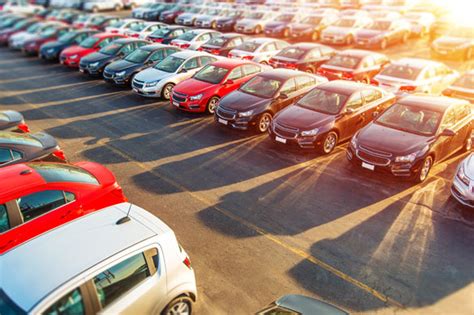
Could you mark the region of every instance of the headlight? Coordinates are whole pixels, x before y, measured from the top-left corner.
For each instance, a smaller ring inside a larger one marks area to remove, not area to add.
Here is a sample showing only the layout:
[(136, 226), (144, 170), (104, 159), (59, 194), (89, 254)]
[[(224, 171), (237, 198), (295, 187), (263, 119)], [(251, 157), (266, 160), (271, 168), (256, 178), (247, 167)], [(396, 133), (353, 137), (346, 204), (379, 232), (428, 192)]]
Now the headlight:
[(238, 116), (241, 117), (248, 117), (252, 115), (253, 114), (253, 110), (248, 110), (250, 111), (242, 112), (238, 113)]
[(120, 71), (122, 72), (118, 72), (117, 71), (116, 76), (124, 76), (126, 73), (126, 71)]
[(350, 142), (351, 146), (355, 149), (357, 148), (357, 140), (355, 136), (353, 137), (352, 138)]
[(88, 66), (93, 67), (97, 67), (99, 64), (99, 62), (95, 62), (93, 63), (92, 63)]
[(147, 82), (145, 85), (145, 87), (152, 87), (156, 86), (159, 81), (153, 81), (151, 82)]
[(189, 99), (192, 101), (200, 100), (203, 96), (203, 94), (197, 94), (199, 95), (191, 96)]
[(70, 59), (77, 59), (78, 57), (78, 55), (76, 54), (71, 56), (70, 55)]
[(305, 131), (302, 131), (301, 134), (303, 136), (316, 136), (318, 134), (319, 130), (318, 128), (314, 129)]
[(457, 176), (465, 185), (469, 186), (470, 184), (470, 180), (466, 175), (464, 170), (464, 166), (462, 165), (459, 169), (457, 175)]
[(396, 157), (395, 162), (404, 163), (412, 163), (415, 159), (418, 153), (419, 152), (417, 152), (404, 156), (400, 156)]
[(49, 49), (48, 48), (47, 53), (52, 54), (50, 53), (54, 53), (55, 50), (51, 48), (52, 49)]

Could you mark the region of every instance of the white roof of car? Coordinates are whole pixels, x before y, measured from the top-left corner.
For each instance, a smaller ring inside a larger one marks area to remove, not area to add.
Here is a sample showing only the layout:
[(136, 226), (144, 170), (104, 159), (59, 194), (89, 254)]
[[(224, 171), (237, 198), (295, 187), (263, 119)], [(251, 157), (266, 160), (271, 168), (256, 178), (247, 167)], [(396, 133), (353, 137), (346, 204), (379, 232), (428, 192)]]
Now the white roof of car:
[(404, 65), (415, 68), (423, 68), (427, 66), (438, 65), (441, 63), (434, 61), (426, 59), (416, 58), (403, 58), (394, 62), (393, 63), (393, 64), (402, 65)]
[(159, 234), (172, 231), (168, 226), (148, 212), (136, 206), (132, 207), (130, 214), (130, 221), (120, 225), (115, 224), (119, 219), (125, 216), (129, 208), (130, 203), (123, 203), (91, 213), (43, 234), (1, 255), (0, 266), (1, 273), (0, 286), (11, 300), (24, 310), (28, 312), (47, 295), (70, 280), (92, 267), (127, 248)]
[(185, 50), (177, 52), (171, 55), (178, 58), (187, 59), (192, 57), (201, 56), (208, 56), (217, 57), (215, 56), (205, 52), (194, 51), (190, 50)]

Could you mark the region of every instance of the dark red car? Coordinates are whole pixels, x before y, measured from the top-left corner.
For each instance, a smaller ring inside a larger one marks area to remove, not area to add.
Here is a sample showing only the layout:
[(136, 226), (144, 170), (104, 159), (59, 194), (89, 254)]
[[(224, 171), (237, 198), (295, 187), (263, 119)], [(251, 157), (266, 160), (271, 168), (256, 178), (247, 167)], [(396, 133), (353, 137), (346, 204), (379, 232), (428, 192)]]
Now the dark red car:
[(65, 49), (61, 52), (60, 57), (60, 63), (65, 65), (69, 67), (78, 68), (79, 66), (80, 59), (87, 55), (98, 51), (102, 48), (107, 45), (111, 42), (117, 39), (126, 37), (125, 35), (109, 33), (99, 33), (87, 38), (82, 42), (78, 45), (72, 46)]
[(172, 105), (178, 108), (186, 111), (214, 113), (218, 101), (224, 96), (235, 90), (254, 76), (264, 70), (262, 65), (251, 62), (238, 59), (227, 59), (218, 61), (206, 66), (194, 75), (193, 77), (183, 81), (175, 86), (170, 100)]
[(29, 19), (25, 19), (21, 20), (16, 23), (10, 28), (5, 29), (1, 31), (0, 32), (0, 45), (7, 45), (10, 37), (15, 34), (20, 32), (25, 31), (32, 25), (38, 22), (40, 20), (36, 18), (31, 18)]
[(372, 78), (380, 72), (382, 68), (389, 64), (389, 59), (386, 55), (370, 51), (354, 49), (349, 49), (339, 53), (334, 56), (327, 62), (322, 65), (318, 68), (317, 73), (326, 77), (330, 80), (342, 79), (370, 83), (372, 82)]
[(65, 34), (71, 31), (71, 27), (66, 25), (62, 26), (58, 25), (57, 27), (50, 28), (42, 32), (36, 36), (32, 39), (25, 42), (22, 51), (28, 55), (37, 55), (41, 46), (46, 43), (50, 42), (55, 41), (60, 37)]
[(0, 255), (18, 245), (74, 219), (105, 207), (127, 201), (113, 174), (103, 166), (92, 162), (82, 162), (72, 165), (68, 164), (42, 163), (17, 164), (0, 169), (0, 178), (9, 178), (0, 182)]

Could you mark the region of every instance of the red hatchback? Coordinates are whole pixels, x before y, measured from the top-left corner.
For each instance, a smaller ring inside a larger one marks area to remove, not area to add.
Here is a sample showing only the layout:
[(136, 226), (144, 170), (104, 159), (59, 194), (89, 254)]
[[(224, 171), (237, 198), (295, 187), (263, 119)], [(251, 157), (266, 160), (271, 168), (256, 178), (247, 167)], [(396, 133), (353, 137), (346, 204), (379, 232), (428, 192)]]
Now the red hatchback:
[(80, 162), (73, 164), (39, 163), (17, 164), (0, 169), (0, 211), (0, 255), (14, 247), (58, 226), (82, 216), (105, 207), (126, 201), (125, 197), (113, 174), (102, 165), (90, 162)]
[(194, 112), (205, 112), (213, 114), (220, 98), (239, 88), (242, 84), (246, 82), (257, 74), (265, 70), (265, 66), (249, 61), (237, 59), (223, 59), (206, 66), (194, 75), (193, 77), (183, 81), (174, 87), (171, 99), (171, 104), (182, 110)]
[(78, 68), (79, 66), (80, 59), (89, 54), (96, 52), (113, 41), (120, 38), (126, 37), (125, 35), (109, 33), (101, 33), (93, 35), (87, 38), (78, 45), (72, 46), (67, 48), (63, 50), (60, 56), (60, 63), (65, 65), (69, 67)]

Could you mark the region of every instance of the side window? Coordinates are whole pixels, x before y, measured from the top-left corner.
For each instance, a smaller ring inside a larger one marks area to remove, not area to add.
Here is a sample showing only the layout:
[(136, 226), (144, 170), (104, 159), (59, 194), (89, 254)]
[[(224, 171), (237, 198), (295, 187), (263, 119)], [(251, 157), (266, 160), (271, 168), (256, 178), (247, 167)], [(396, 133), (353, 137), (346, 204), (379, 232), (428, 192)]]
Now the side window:
[(85, 314), (85, 308), (83, 302), (83, 298), (81, 293), (79, 289), (76, 289), (61, 298), (47, 309), (43, 314), (48, 315), (80, 315)]
[(381, 98), (382, 96), (381, 92), (376, 90), (370, 89), (366, 90), (361, 91), (364, 98), (366, 104), (367, 103), (373, 102)]
[(180, 50), (176, 49), (166, 49), (165, 55), (167, 56), (177, 52)]
[(283, 94), (289, 95), (290, 94), (296, 92), (296, 84), (294, 79), (292, 78), (285, 82), (280, 90), (280, 93)]
[(216, 58), (205, 56), (201, 56), (200, 59), (201, 66), (204, 66), (208, 64), (212, 63), (216, 61)]
[(187, 61), (186, 61), (183, 67), (183, 69), (189, 70), (197, 68), (199, 66), (198, 62), (198, 58), (196, 57), (191, 59)]
[(335, 51), (330, 48), (325, 46), (321, 46), (320, 48), (321, 50), (321, 54), (324, 56), (329, 56), (333, 55), (334, 52)]
[(370, 68), (375, 66), (375, 63), (373, 58), (371, 57), (366, 57), (362, 65), (362, 68)]
[(155, 52), (150, 56), (150, 60), (154, 62), (157, 61), (164, 59), (163, 52), (163, 50), (160, 50)]
[(436, 76), (435, 69), (433, 68), (428, 68), (427, 70), (426, 68), (424, 75), (424, 79), (431, 79), (435, 77)]
[(357, 110), (364, 105), (363, 100), (361, 96), (361, 93), (357, 92), (356, 93), (355, 92), (347, 102), (346, 107), (346, 108), (350, 108), (354, 110)]
[(228, 45), (230, 47), (234, 47), (240, 45), (243, 41), (244, 40), (240, 37), (236, 37), (238, 38), (234, 38)]
[(208, 33), (201, 35), (198, 39), (198, 41), (208, 41), (211, 37), (209, 33)]
[(59, 37), (67, 33), (68, 32), (70, 31), (67, 29), (63, 29), (59, 31), (58, 36)]
[(101, 306), (104, 308), (112, 303), (122, 295), (147, 278), (151, 274), (148, 267), (144, 254), (140, 253), (124, 260), (121, 262), (96, 275), (93, 280)]
[(98, 47), (99, 46), (101, 48), (106, 46), (106, 45), (112, 41), (112, 38), (107, 38), (103, 40), (99, 43)]
[(67, 193), (68, 195), (62, 191), (58, 190), (46, 190), (39, 192), (33, 193), (18, 199), (17, 201), (23, 218), (23, 222), (27, 222), (33, 219), (57, 208), (69, 202), (74, 200), (74, 195), (70, 193)]
[(443, 119), (441, 126), (441, 130), (448, 129), (446, 128), (451, 128), (456, 122), (456, 118), (455, 111), (453, 108), (449, 108), (448, 111)]
[(305, 89), (314, 85), (316, 82), (314, 78), (307, 76), (299, 76), (295, 78), (297, 86), (297, 90)]
[(12, 157), (11, 152), (9, 149), (0, 148), (0, 165), (12, 161)]
[(148, 30), (149, 32), (153, 32), (157, 30), (158, 28), (159, 30), (159, 25), (155, 25), (151, 26)]
[(134, 44), (129, 44), (125, 46), (121, 49), (121, 53), (125, 54), (123, 55), (128, 55), (130, 52), (134, 50)]
[(275, 43), (269, 43), (267, 44), (263, 47), (261, 51), (264, 52), (268, 52), (277, 50), (276, 45)]
[(312, 50), (306, 55), (305, 59), (307, 60), (311, 60), (318, 59), (321, 57), (321, 53), (319, 49), (320, 48), (317, 48)]
[(237, 80), (243, 77), (243, 70), (242, 72), (243, 67), (241, 66), (242, 67), (238, 67), (232, 70), (228, 77), (228, 79), (233, 80)]
[(78, 45), (80, 43), (88, 37), (88, 34), (80, 34), (82, 35), (78, 35), (75, 39), (75, 41)]
[(262, 70), (261, 69), (259, 66), (248, 64), (243, 66), (244, 75), (246, 76), (251, 75), (257, 73), (258, 73)]
[(9, 219), (6, 206), (4, 204), (0, 204), (0, 233), (2, 233), (10, 229)]
[(463, 105), (455, 107), (455, 111), (456, 121), (460, 121), (464, 119), (469, 116), (470, 116), (471, 112), (471, 109), (469, 105)]

